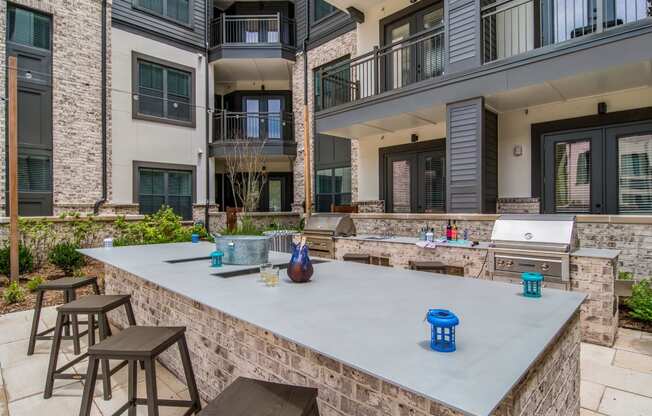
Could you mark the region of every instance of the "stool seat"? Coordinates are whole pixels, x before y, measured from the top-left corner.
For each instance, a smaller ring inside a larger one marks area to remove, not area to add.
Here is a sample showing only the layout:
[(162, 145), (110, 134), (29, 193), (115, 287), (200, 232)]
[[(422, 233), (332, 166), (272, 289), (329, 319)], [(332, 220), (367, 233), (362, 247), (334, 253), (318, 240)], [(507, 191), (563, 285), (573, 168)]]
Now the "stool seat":
[(42, 283), (38, 286), (37, 291), (58, 290), (75, 289), (89, 285), (93, 284), (97, 281), (97, 277), (92, 276), (90, 277), (66, 277), (54, 280), (49, 280)]
[(101, 342), (90, 347), (88, 351), (90, 356), (100, 356), (110, 358), (131, 358), (135, 359), (156, 356), (179, 340), (184, 335), (185, 327), (158, 327), (136, 326), (127, 328), (117, 334), (112, 336)]
[(232, 383), (214, 400), (207, 405), (198, 415), (203, 416), (220, 416), (224, 415), (235, 416), (318, 416), (318, 412), (316, 399), (318, 390), (314, 388), (296, 386), (240, 377)]
[(58, 307), (56, 310), (67, 313), (103, 313), (112, 310), (121, 305), (130, 301), (130, 295), (88, 295)]

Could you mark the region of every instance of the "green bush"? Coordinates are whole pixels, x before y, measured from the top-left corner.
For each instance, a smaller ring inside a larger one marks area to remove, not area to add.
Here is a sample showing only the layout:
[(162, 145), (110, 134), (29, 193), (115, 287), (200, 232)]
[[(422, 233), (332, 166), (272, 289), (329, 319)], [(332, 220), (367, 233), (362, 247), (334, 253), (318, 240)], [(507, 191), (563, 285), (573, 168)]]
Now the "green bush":
[(620, 271), (619, 271), (618, 275), (618, 279), (621, 280), (633, 280), (634, 276), (632, 272)]
[(650, 280), (642, 280), (632, 286), (632, 296), (625, 301), (630, 310), (630, 315), (635, 318), (645, 321), (652, 321), (652, 288), (650, 285)]
[(114, 246), (153, 244), (190, 241), (193, 233), (199, 234), (201, 239), (209, 236), (203, 225), (183, 226), (181, 217), (175, 214), (171, 208), (167, 207), (163, 207), (157, 212), (150, 215), (146, 215), (142, 221), (134, 222), (127, 222), (123, 218), (119, 218), (115, 223), (117, 231), (117, 235), (114, 239)]
[(31, 279), (27, 282), (26, 286), (30, 293), (31, 292), (35, 292), (38, 288), (44, 281), (43, 277), (39, 276), (35, 276), (35, 277)]
[[(34, 258), (31, 250), (20, 243), (19, 248), (19, 273), (22, 274), (31, 272), (34, 268)], [(1, 249), (0, 250), (0, 274), (9, 275), (10, 271), (10, 249), (9, 245), (8, 245)]]
[(83, 255), (77, 251), (78, 247), (74, 244), (66, 242), (60, 243), (54, 246), (49, 255), (49, 262), (60, 268), (66, 275), (70, 275), (85, 264), (85, 260)]
[(6, 304), (12, 304), (22, 302), (25, 298), (24, 289), (20, 287), (17, 282), (13, 282), (6, 288), (3, 294), (3, 299)]
[(255, 225), (252, 219), (246, 216), (242, 216), (236, 228), (231, 230), (227, 228), (223, 229), (221, 232), (222, 235), (262, 235), (262, 231)]

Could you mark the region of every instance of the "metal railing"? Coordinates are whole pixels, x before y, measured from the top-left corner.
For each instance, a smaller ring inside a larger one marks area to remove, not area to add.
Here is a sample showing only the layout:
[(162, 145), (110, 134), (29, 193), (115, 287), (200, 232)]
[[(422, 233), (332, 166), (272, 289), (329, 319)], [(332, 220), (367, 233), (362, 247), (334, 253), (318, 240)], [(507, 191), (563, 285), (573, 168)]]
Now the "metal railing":
[(242, 141), (246, 140), (267, 141), (294, 141), (293, 117), (291, 113), (272, 113), (234, 112), (223, 110), (216, 112), (213, 118), (213, 141)]
[(210, 24), (210, 47), (228, 44), (259, 45), (279, 44), (289, 46), (296, 46), (295, 25), (294, 20), (280, 15), (229, 15), (224, 14), (212, 20)]
[(652, 6), (648, 0), (483, 0), (481, 11), (483, 61), (487, 63), (517, 55), (540, 47), (562, 42), (644, 19), (650, 16)]
[(327, 109), (335, 106), (373, 96), (388, 91), (398, 89), (417, 82), (437, 77), (444, 73), (444, 34), (443, 25), (432, 29), (416, 34), (405, 39), (372, 51), (363, 55), (318, 70), (315, 79), (315, 103), (317, 110)]

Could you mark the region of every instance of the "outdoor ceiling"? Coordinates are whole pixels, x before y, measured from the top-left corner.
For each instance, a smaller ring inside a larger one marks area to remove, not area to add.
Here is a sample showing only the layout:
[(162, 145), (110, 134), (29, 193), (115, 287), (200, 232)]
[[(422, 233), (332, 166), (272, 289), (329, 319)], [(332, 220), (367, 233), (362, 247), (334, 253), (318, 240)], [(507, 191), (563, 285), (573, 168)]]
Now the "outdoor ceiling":
[(371, 9), (383, 3), (382, 1), (374, 0), (328, 0), (329, 3), (341, 10), (346, 10), (350, 7), (353, 7), (363, 12), (367, 12)]
[(652, 86), (652, 62), (644, 61), (601, 71), (591, 72), (571, 77), (550, 81), (540, 84), (487, 96), (486, 103), (495, 110), (502, 112), (528, 108), (533, 106), (604, 94), (617, 91), (641, 87)]
[(279, 58), (261, 58), (259, 59), (219, 59), (213, 63), (215, 72), (215, 76), (216, 82), (234, 82), (240, 80), (252, 80), (269, 81), (278, 80), (289, 81), (292, 76), (292, 62)]

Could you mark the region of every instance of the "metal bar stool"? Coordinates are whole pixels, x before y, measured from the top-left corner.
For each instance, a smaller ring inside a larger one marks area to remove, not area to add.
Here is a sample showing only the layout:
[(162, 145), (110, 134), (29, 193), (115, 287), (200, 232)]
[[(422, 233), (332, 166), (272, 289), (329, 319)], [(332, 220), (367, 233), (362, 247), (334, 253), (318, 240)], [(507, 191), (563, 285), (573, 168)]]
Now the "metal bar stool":
[(198, 416), (220, 416), (224, 415), (233, 416), (319, 416), (318, 406), (316, 401), (318, 390), (313, 388), (294, 386), (247, 378), (239, 377), (232, 383), (214, 400), (207, 405), (205, 409), (200, 412)]
[(364, 264), (371, 264), (371, 257), (369, 254), (353, 253), (348, 253), (343, 255), (343, 261), (354, 262)]
[(412, 270), (429, 272), (436, 273), (447, 274), (447, 270), (448, 270), (446, 265), (440, 262), (434, 261), (409, 261), (409, 269)]
[[(54, 336), (48, 335), (56, 329), (54, 327), (46, 329), (42, 332), (38, 332), (38, 328), (42, 307), (44, 295), (46, 291), (63, 291), (65, 304), (76, 300), (76, 290), (83, 287), (92, 286), (95, 294), (99, 295), (100, 291), (97, 282), (97, 277), (66, 277), (64, 278), (43, 282), (37, 289), (36, 301), (28, 346), (27, 356), (34, 354), (36, 340), (52, 340)], [(78, 322), (77, 317), (73, 315), (71, 323), (67, 316), (64, 325), (65, 334), (63, 339), (69, 340), (73, 339), (74, 352), (77, 356), (80, 352), (80, 337), (84, 336), (85, 332), (79, 333), (79, 324), (89, 324), (86, 322)], [(71, 326), (73, 335), (70, 334)]]
[[(89, 328), (95, 328), (95, 315), (97, 315), (97, 321), (99, 328), (99, 337), (101, 341), (111, 336), (106, 313), (124, 305), (129, 325), (136, 326), (135, 319), (130, 302), (130, 295), (89, 295), (59, 307), (50, 357), (44, 393), (44, 399), (51, 398), (55, 379), (85, 379), (84, 375), (66, 373), (64, 372), (88, 356), (88, 351), (57, 369), (57, 364), (61, 343), (63, 326), (67, 317), (75, 317), (79, 315), (87, 315)], [(110, 376), (126, 365), (126, 361), (121, 363), (113, 369), (110, 369), (108, 360), (103, 360), (101, 377), (104, 389), (104, 399), (108, 401), (111, 397), (111, 389)], [(90, 349), (95, 343), (95, 330), (88, 330), (88, 344)]]
[[(99, 362), (105, 360), (126, 360), (128, 364), (128, 401), (113, 414), (119, 415), (128, 410), (128, 416), (135, 416), (137, 405), (147, 405), (149, 416), (159, 416), (159, 406), (188, 407), (185, 415), (196, 413), (202, 409), (185, 337), (185, 327), (155, 327), (135, 326), (127, 328), (115, 335), (101, 342), (90, 347), (88, 351), (89, 361), (82, 401), (80, 412), (80, 416), (90, 416)], [(155, 363), (156, 357), (176, 343), (178, 346), (191, 400), (178, 400), (158, 399), (157, 394)], [(146, 399), (137, 397), (137, 382), (136, 361), (144, 361), (147, 395)]]

